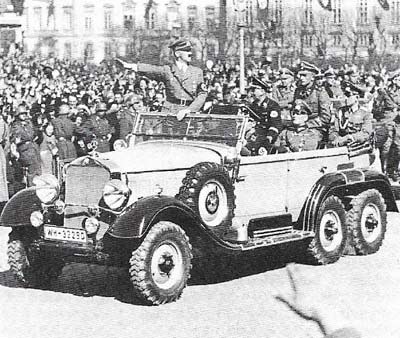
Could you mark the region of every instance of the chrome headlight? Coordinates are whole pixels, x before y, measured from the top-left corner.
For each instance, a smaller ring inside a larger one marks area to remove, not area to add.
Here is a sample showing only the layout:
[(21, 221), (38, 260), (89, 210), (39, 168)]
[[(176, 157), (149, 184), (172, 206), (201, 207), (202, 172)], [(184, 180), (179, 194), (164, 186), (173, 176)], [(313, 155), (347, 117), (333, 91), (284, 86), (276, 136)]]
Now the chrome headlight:
[(112, 210), (117, 210), (122, 207), (126, 204), (129, 198), (131, 192), (128, 186), (120, 180), (116, 179), (113, 179), (107, 183), (104, 187), (103, 192), (103, 199), (105, 204)]
[(36, 176), (33, 180), (33, 183), (36, 187), (36, 194), (40, 201), (45, 204), (49, 204), (53, 202), (58, 198), (60, 191), (60, 187), (58, 179), (54, 176), (49, 174), (45, 174), (40, 176)]

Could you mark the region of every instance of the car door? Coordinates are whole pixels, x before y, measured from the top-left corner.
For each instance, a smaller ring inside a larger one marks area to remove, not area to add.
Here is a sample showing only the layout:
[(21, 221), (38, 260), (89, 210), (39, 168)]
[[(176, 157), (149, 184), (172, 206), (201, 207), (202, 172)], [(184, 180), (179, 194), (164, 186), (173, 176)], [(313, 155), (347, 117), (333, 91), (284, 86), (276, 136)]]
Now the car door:
[(236, 203), (235, 216), (238, 218), (249, 219), (282, 214), (286, 213), (287, 168), (287, 154), (277, 154), (275, 155), (242, 157), (239, 170), (239, 181), (235, 186)]

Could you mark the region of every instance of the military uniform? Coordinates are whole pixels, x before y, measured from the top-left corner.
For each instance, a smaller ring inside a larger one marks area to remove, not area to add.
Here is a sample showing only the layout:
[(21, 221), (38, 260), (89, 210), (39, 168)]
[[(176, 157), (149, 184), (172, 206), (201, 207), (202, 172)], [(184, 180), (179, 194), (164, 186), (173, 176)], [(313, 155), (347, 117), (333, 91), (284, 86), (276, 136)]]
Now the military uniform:
[(101, 152), (110, 152), (109, 135), (110, 133), (111, 135), (114, 131), (105, 118), (101, 118), (95, 115), (93, 115), (85, 122), (85, 126), (92, 134), (96, 136), (97, 146), (96, 151)]
[(124, 108), (126, 109), (122, 109), (121, 113), (121, 116), (119, 120), (119, 138), (124, 140), (126, 141), (127, 136), (133, 132), (134, 125), (135, 119), (134, 115), (129, 111), (131, 110)]
[(290, 112), (291, 106), (294, 100), (294, 95), (296, 88), (294, 84), (287, 87), (279, 86), (275, 86), (271, 95), (271, 98), (276, 101), (279, 105), (281, 109), (281, 114), (282, 124), (285, 126), (290, 126), (291, 117)]
[(13, 122), (11, 129), (11, 134), (10, 141), (16, 145), (19, 156), (19, 160), (22, 166), (23, 167), (27, 168), (27, 185), (32, 187), (33, 183), (33, 178), (36, 176), (41, 175), (41, 170), (39, 150), (34, 140), (35, 134), (34, 127), (30, 121), (18, 121)]
[(311, 110), (311, 113), (309, 121), (307, 121), (307, 128), (315, 128), (322, 134), (328, 131), (330, 125), (331, 119), (330, 99), (328, 95), (325, 90), (318, 90), (312, 85), (305, 88), (301, 87), (296, 88), (294, 95), (294, 100), (300, 99), (300, 100), (304, 101)]
[(318, 148), (320, 140), (320, 132), (316, 129), (311, 129), (304, 126), (303, 127), (297, 128), (291, 127), (282, 131), (280, 135), (276, 145), (279, 150), (279, 152), (283, 152), (287, 151), (292, 152), (298, 152), (303, 151), (314, 150)]
[[(336, 146), (340, 146), (345, 145), (351, 143), (356, 143), (360, 144), (365, 143), (369, 141), (373, 130), (372, 125), (372, 114), (360, 107), (356, 112), (352, 112), (348, 109), (342, 109), (338, 110), (335, 116), (334, 122), (329, 134), (329, 142)], [(351, 118), (358, 114), (360, 118), (358, 122), (359, 126), (352, 125), (353, 119)]]
[(77, 157), (76, 149), (72, 141), (74, 133), (75, 125), (65, 114), (53, 119), (52, 123), (54, 127), (54, 134), (56, 138), (57, 142), (58, 154), (60, 160), (67, 159), (72, 159)]
[(381, 115), (377, 116), (380, 127), (384, 128), (386, 132), (385, 135), (386, 140), (381, 143), (380, 152), (381, 157), (382, 169), (385, 173), (387, 170), (387, 164), (389, 157), (389, 152), (393, 149), (394, 154), (395, 170), (397, 170), (398, 165), (398, 161), (400, 158), (400, 118), (399, 114), (400, 106), (400, 88), (395, 86), (391, 86), (384, 90), (380, 90), (379, 93), (380, 108)]
[(137, 68), (139, 73), (143, 73), (150, 77), (156, 78), (165, 83), (166, 97), (166, 101), (163, 108), (172, 112), (177, 112), (184, 107), (186, 107), (195, 113), (200, 110), (204, 104), (207, 96), (207, 91), (203, 83), (203, 72), (200, 68), (189, 65), (185, 72), (181, 70), (175, 65), (158, 66), (141, 63), (138, 63)]

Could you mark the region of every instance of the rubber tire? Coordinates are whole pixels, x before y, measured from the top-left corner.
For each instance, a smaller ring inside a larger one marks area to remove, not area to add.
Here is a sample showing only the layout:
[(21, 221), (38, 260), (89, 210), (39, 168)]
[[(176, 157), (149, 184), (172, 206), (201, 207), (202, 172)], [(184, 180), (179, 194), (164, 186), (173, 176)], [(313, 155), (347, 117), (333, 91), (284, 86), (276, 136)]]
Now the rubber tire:
[(177, 196), (176, 197), (194, 210), (200, 217), (199, 204), (199, 195), (205, 183), (211, 179), (218, 181), (224, 188), (226, 192), (227, 204), (228, 212), (225, 218), (216, 226), (208, 227), (214, 232), (220, 235), (224, 234), (232, 223), (232, 220), (234, 216), (235, 200), (234, 187), (227, 171), (223, 166), (213, 162), (201, 162), (192, 167), (186, 174), (186, 176), (183, 180), (182, 185)]
[[(192, 254), (192, 247), (183, 229), (174, 223), (167, 221), (160, 221), (151, 228), (141, 245), (133, 252), (130, 261), (130, 267), (129, 271), (131, 281), (133, 285), (136, 296), (148, 304), (155, 305), (159, 305), (175, 301), (180, 297), (190, 277)], [(183, 266), (183, 272), (180, 280), (168, 289), (163, 289), (157, 286), (153, 279), (152, 275), (151, 266), (152, 256), (155, 250), (167, 240), (174, 243), (180, 250)]]
[[(369, 189), (356, 196), (351, 202), (352, 208), (347, 212), (346, 221), (351, 237), (351, 244), (354, 248), (357, 255), (366, 255), (374, 253), (378, 251), (382, 244), (386, 233), (387, 221), (386, 204), (381, 194), (375, 189)], [(381, 232), (377, 238), (372, 243), (368, 243), (362, 233), (361, 226), (361, 217), (363, 209), (369, 203), (373, 203), (378, 207), (381, 217)]]
[[(343, 255), (346, 245), (348, 238), (348, 233), (346, 223), (346, 215), (345, 208), (341, 200), (336, 196), (328, 196), (322, 204), (319, 210), (316, 222), (315, 236), (310, 243), (307, 250), (307, 255), (309, 259), (313, 264), (317, 264), (321, 265), (330, 264), (335, 262)], [(325, 250), (321, 243), (320, 232), (319, 230), (320, 226), (320, 222), (324, 214), (330, 210), (334, 210), (340, 218), (343, 238), (340, 244), (336, 250), (330, 251)]]
[(27, 253), (27, 247), (21, 239), (17, 239), (13, 235), (8, 242), (8, 248), (7, 252), (8, 256), (8, 261), (11, 271), (19, 282), (20, 282), (26, 287), (47, 287), (61, 275), (65, 263), (61, 260), (43, 256), (33, 257)]

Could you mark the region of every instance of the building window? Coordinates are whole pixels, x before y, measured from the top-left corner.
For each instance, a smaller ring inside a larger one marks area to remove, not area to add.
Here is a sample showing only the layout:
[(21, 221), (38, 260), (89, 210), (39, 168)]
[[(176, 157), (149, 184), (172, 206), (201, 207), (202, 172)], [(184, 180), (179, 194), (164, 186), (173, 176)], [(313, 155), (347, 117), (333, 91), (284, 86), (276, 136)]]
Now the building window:
[(146, 28), (149, 29), (155, 29), (156, 25), (157, 17), (156, 13), (155, 8), (151, 7), (146, 15)]
[(66, 30), (71, 30), (72, 28), (72, 7), (63, 7), (63, 29)]
[(112, 56), (112, 42), (107, 41), (106, 43), (105, 41), (104, 51), (105, 57), (108, 58)]
[(134, 26), (134, 20), (133, 15), (124, 15), (124, 28), (128, 30), (132, 30)]
[(282, 0), (276, 0), (274, 1), (273, 16), (273, 21), (278, 25), (280, 25), (282, 22)]
[(195, 28), (197, 20), (197, 6), (193, 5), (189, 6), (188, 6), (187, 10), (188, 20), (188, 30), (191, 31)]
[(371, 33), (361, 33), (359, 36), (359, 42), (360, 46), (365, 46), (363, 47), (370, 46), (372, 43), (373, 45), (373, 34)]
[(92, 42), (88, 42), (85, 44), (84, 51), (84, 59), (87, 61), (93, 60), (94, 58), (94, 49), (93, 44)]
[(168, 3), (167, 8), (167, 23), (168, 29), (172, 29), (178, 25), (179, 25), (178, 18), (179, 9), (178, 6), (177, 2), (174, 0), (172, 0)]
[(392, 23), (395, 24), (399, 24), (400, 22), (400, 0), (393, 0), (390, 9), (391, 9), (391, 13)]
[(303, 43), (305, 47), (312, 47), (313, 45), (313, 36), (310, 34), (307, 34), (303, 35)]
[(87, 32), (91, 32), (92, 30), (92, 17), (88, 16), (86, 16), (85, 19), (85, 31)]
[(360, 25), (367, 24), (368, 22), (368, 1), (366, 0), (359, 0), (359, 1), (358, 20)]
[(206, 24), (207, 30), (212, 31), (216, 28), (216, 11), (215, 6), (206, 6), (205, 10), (206, 12)]
[(106, 9), (104, 12), (104, 27), (107, 31), (108, 30), (112, 29), (113, 24), (112, 21), (112, 9)]
[(305, 13), (304, 11), (305, 19), (305, 24), (310, 25), (313, 23), (313, 17), (312, 4), (312, 0), (305, 0)]
[(341, 24), (342, 22), (342, 0), (333, 0), (332, 5), (333, 16), (333, 20), (334, 24)]
[(392, 35), (392, 41), (391, 41), (393, 45), (399, 45), (400, 43), (400, 35), (399, 33), (395, 33), (393, 34)]
[(133, 42), (129, 42), (125, 44), (125, 54), (126, 56), (130, 56), (133, 55), (135, 50), (135, 46)]
[(33, 22), (33, 26), (34, 30), (41, 30), (42, 28), (42, 8), (40, 7), (35, 7), (34, 9)]
[(64, 45), (64, 58), (69, 59), (71, 59), (72, 55), (72, 46), (70, 42), (66, 42)]
[(333, 46), (337, 47), (342, 45), (342, 36), (340, 34), (336, 34), (334, 35), (333, 36)]

